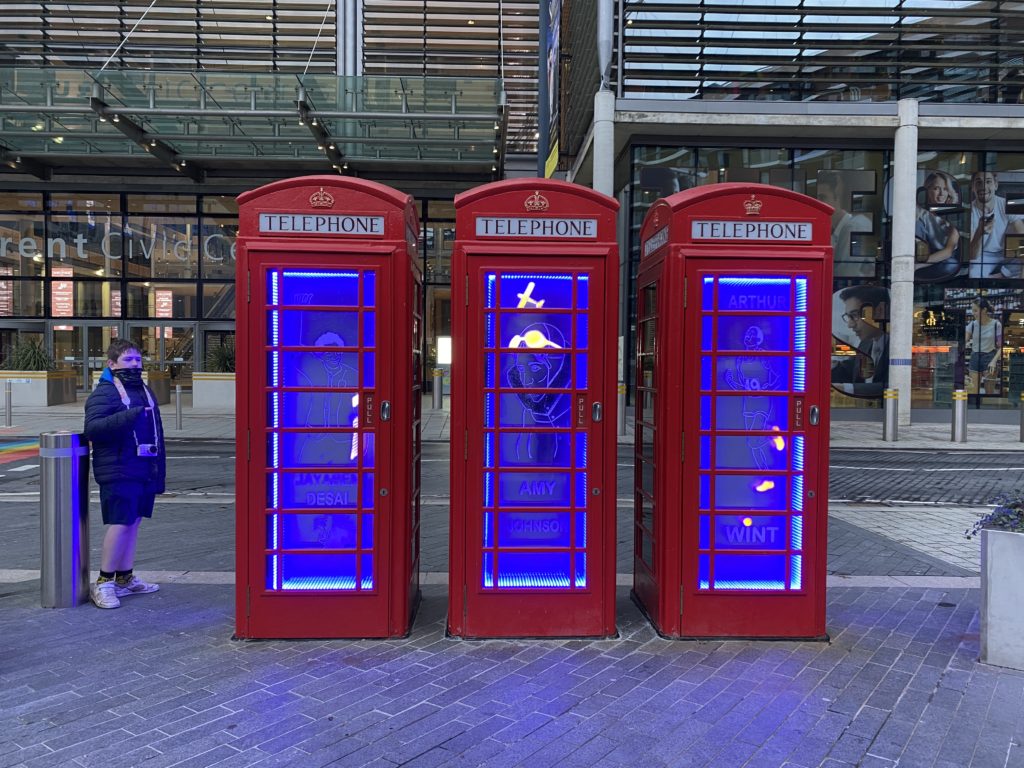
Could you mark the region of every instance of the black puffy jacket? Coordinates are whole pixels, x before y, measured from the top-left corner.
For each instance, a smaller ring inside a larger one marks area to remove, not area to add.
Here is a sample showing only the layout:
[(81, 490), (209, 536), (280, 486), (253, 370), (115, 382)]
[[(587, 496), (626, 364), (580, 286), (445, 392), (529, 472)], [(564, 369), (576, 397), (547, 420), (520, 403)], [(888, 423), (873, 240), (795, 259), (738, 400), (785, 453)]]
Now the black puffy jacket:
[[(164, 493), (166, 462), (163, 428), (158, 406), (154, 399), (157, 433), (154, 441), (152, 417), (144, 411), (148, 404), (143, 388), (126, 388), (131, 407), (125, 409), (107, 368), (86, 402), (84, 432), (91, 444), (93, 473), (96, 480), (100, 485), (115, 484), (121, 481), (150, 481), (156, 493)], [(138, 457), (136, 439), (133, 432), (141, 443), (155, 442), (159, 447), (159, 455), (155, 457)]]

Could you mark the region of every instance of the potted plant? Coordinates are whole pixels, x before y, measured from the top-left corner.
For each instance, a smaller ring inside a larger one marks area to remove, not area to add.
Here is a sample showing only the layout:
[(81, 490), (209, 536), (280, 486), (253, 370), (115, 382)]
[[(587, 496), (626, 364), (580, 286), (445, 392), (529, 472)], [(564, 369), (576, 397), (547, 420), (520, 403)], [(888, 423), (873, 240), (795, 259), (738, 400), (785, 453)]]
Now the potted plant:
[(229, 341), (212, 346), (206, 353), (205, 362), (206, 370), (193, 372), (193, 410), (229, 413), (234, 412), (235, 390), (235, 349), (233, 343)]
[(1024, 582), (1024, 493), (1016, 492), (996, 499), (996, 509), (980, 518), (973, 527), (964, 533), (969, 537), (980, 534), (981, 542), (981, 617), (980, 660), (993, 665), (1024, 670), (1024, 613), (1020, 604), (1021, 586)]
[(74, 370), (58, 370), (55, 361), (41, 342), (29, 339), (20, 339), (5, 350), (0, 379), (12, 381), (12, 405), (21, 407), (28, 406), (45, 406), (76, 402), (78, 375)]

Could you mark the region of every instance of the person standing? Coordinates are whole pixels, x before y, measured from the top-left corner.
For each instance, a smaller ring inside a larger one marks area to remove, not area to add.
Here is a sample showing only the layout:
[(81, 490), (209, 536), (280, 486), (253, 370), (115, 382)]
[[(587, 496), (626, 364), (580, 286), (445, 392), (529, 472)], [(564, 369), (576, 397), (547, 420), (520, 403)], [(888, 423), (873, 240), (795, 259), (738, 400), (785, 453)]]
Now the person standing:
[(132, 572), (141, 518), (151, 518), (156, 495), (164, 492), (166, 458), (162, 423), (158, 406), (152, 393), (142, 380), (142, 357), (139, 349), (128, 340), (119, 339), (112, 342), (107, 352), (107, 366), (86, 403), (84, 433), (92, 445), (93, 473), (100, 490), (102, 518), (107, 527), (103, 542), (99, 576), (90, 589), (91, 599), (98, 608), (111, 609), (120, 607), (120, 597), (156, 592), (160, 586), (142, 580)]
[[(1002, 323), (991, 315), (992, 309), (987, 299), (981, 298), (973, 307), (973, 319), (966, 325), (965, 346), (970, 350), (969, 367), (970, 375), (965, 387), (969, 390), (974, 388), (973, 378), (978, 376), (978, 394), (986, 394), (986, 381), (999, 382), (998, 370), (1002, 345)], [(997, 383), (994, 394), (998, 394), (1000, 388)]]

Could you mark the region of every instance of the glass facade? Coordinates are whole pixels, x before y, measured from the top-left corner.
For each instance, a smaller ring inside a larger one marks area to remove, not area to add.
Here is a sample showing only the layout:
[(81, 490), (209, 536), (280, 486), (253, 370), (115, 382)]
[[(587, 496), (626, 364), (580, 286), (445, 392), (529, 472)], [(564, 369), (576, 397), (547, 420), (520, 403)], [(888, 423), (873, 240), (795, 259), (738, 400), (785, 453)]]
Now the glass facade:
[[(1018, 407), (1024, 387), (1024, 155), (1015, 153), (921, 150), (918, 157), (915, 282), (912, 353), (912, 405), (916, 408), (950, 408), (952, 389), (966, 389), (972, 406), (991, 409)], [(821, 199), (836, 209), (832, 222), (834, 261), (832, 407), (880, 407), (882, 394), (888, 383), (889, 296), (891, 225), (891, 149), (823, 149), (672, 146), (634, 146), (630, 203), (629, 278), (633, 286), (639, 261), (638, 233), (649, 204), (660, 197), (695, 186), (723, 181), (764, 183), (784, 187)], [(629, 306), (626, 348), (633, 348), (638, 314), (632, 287), (624, 293)]]

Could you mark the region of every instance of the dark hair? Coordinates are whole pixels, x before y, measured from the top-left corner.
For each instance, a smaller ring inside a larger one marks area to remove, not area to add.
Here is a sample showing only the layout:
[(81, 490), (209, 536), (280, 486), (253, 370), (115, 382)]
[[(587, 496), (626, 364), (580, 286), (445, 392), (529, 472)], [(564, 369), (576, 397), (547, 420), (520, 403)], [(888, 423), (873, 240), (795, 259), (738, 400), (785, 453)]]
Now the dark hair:
[(138, 345), (128, 339), (116, 339), (112, 341), (107, 350), (107, 356), (108, 360), (116, 362), (122, 354), (129, 350), (141, 351)]
[(991, 314), (993, 308), (986, 298), (978, 298), (977, 303), (979, 309), (983, 309)]
[(818, 189), (826, 187), (836, 192), (841, 188), (845, 189), (845, 181), (839, 171), (835, 170), (823, 170), (818, 172), (817, 177), (817, 181)]
[(856, 285), (842, 290), (839, 295), (841, 301), (845, 301), (852, 298), (860, 300), (863, 305), (870, 306), (875, 306), (881, 303), (888, 303), (890, 298), (888, 289), (882, 286), (874, 285)]

